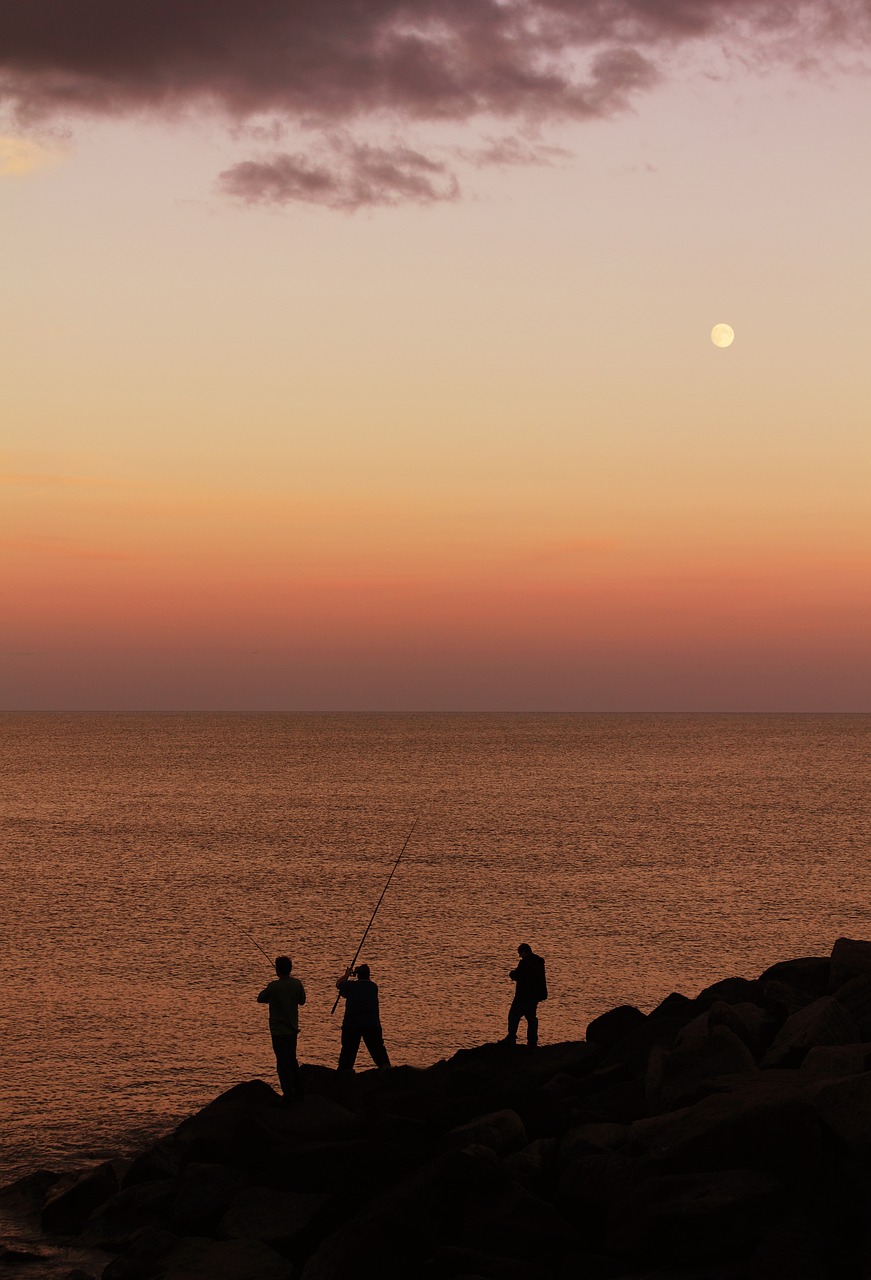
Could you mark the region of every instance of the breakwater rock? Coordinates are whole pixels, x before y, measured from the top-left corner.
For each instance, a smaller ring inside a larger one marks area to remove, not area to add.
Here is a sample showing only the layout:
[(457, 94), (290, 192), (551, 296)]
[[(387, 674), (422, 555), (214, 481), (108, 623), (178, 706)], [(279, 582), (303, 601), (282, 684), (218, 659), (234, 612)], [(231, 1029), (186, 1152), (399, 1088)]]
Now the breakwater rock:
[(728, 977), (691, 998), (674, 992), (650, 1013), (619, 1006), (590, 1023), (583, 1041), (527, 1049), (496, 1044), (463, 1051), (427, 1069), (400, 1067), (351, 1075), (306, 1065), (304, 1104), (287, 1108), (269, 1085), (257, 1080), (235, 1086), (130, 1162), (104, 1164), (74, 1177), (33, 1179), (14, 1194), (37, 1196), (44, 1231), (110, 1254), (103, 1280), (603, 1280), (607, 1277), (671, 1280), (846, 1280), (871, 1274), (871, 943), (839, 939), (830, 956), (784, 961), (753, 978)]

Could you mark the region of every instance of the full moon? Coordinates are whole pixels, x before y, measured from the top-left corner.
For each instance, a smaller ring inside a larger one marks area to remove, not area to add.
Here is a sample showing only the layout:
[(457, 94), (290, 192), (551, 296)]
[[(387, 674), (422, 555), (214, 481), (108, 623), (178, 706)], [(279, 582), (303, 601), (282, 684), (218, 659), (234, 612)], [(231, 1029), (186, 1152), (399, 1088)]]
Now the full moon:
[(719, 323), (714, 326), (711, 331), (711, 340), (716, 347), (725, 348), (731, 345), (734, 339), (734, 331), (730, 325), (723, 323)]

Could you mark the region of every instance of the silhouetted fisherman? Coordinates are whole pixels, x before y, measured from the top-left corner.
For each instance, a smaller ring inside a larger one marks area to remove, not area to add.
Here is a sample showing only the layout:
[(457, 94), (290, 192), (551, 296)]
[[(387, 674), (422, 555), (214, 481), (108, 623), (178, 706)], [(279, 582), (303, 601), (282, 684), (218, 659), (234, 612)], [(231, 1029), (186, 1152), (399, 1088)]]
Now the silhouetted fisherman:
[(356, 969), (348, 968), (336, 984), (339, 995), (346, 1001), (341, 1033), (341, 1049), (338, 1066), (339, 1071), (353, 1069), (362, 1038), (377, 1068), (385, 1068), (391, 1065), (384, 1043), (381, 1025), (377, 984), (370, 979), (370, 967), (364, 963)]
[(306, 1003), (306, 995), (302, 981), (292, 976), (292, 960), (286, 956), (278, 956), (275, 961), (276, 977), (256, 996), (257, 1002), (269, 1004), (269, 1027), (276, 1060), (277, 1072), (284, 1097), (288, 1102), (296, 1100), (301, 1101), (303, 1096), (297, 1056), (297, 1044), (299, 1028), (298, 1008)]
[(515, 993), (508, 1015), (508, 1033), (503, 1043), (515, 1044), (521, 1017), (527, 1020), (527, 1044), (529, 1048), (536, 1048), (538, 1040), (538, 1028), (537, 1007), (539, 1002), (547, 999), (547, 989), (544, 959), (533, 952), (528, 943), (518, 945), (519, 964), (508, 974), (515, 984)]

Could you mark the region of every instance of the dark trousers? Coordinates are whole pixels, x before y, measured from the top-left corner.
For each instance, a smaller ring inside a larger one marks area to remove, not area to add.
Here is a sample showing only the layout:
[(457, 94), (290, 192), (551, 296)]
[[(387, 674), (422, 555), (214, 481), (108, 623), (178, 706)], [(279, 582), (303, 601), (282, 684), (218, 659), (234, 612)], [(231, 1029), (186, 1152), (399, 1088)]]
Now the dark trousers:
[(287, 1099), (302, 1099), (302, 1090), (297, 1053), (298, 1030), (290, 1033), (282, 1034), (271, 1033), (272, 1043), (276, 1060), (277, 1071), (283, 1095)]
[(525, 1018), (527, 1022), (527, 1043), (529, 1047), (537, 1047), (538, 1036), (537, 1000), (516, 997), (510, 1007), (508, 1017), (508, 1041), (515, 1042), (521, 1018)]
[(359, 1047), (361, 1038), (377, 1067), (390, 1067), (390, 1060), (383, 1041), (382, 1027), (379, 1025), (365, 1027), (343, 1026), (341, 1033), (341, 1049), (338, 1066), (339, 1071), (353, 1069)]

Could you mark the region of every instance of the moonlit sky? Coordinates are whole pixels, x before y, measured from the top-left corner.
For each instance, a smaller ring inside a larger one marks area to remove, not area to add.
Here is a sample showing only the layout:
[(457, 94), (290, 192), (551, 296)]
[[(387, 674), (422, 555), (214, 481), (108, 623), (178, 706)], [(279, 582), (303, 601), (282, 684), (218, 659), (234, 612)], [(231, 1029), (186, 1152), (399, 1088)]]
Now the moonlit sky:
[[(871, 596), (869, 381), (871, 338), (871, 10), (866, 3), (785, 4), (560, 0), (374, 1), (359, 8), (344, 0), (189, 0), (183, 7), (133, 0), (6, 0), (0, 12), (0, 208), (2, 212), (2, 596), (0, 704), (7, 709), (353, 711), (480, 710), (870, 710)], [(709, 334), (718, 321), (735, 328), (734, 345), (717, 350)]]

